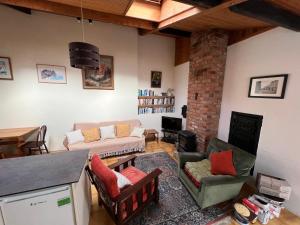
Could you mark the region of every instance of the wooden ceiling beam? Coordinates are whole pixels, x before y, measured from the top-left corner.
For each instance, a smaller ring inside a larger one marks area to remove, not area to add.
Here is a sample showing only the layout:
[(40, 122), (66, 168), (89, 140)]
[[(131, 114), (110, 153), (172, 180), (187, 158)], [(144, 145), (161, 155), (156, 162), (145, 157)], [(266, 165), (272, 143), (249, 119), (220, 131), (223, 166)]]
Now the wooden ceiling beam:
[(239, 30), (230, 31), (229, 34), (229, 39), (228, 44), (229, 46), (239, 42), (247, 39), (254, 36), (265, 32), (270, 30), (274, 28), (275, 27), (269, 26), (271, 27), (255, 28)]
[(168, 19), (159, 23), (157, 30), (164, 29), (171, 26), (183, 21), (187, 19), (191, 19), (195, 17), (196, 18), (197, 16), (197, 19), (201, 19), (201, 17), (205, 17), (209, 15), (212, 15), (220, 11), (228, 8), (234, 5), (236, 5), (246, 1), (249, 1), (247, 0), (228, 0), (214, 7), (207, 9), (200, 9), (196, 7), (193, 8), (175, 16)]
[[(6, 4), (11, 6), (15, 6), (27, 8), (38, 11), (61, 15), (72, 17), (80, 17), (80, 8), (68, 5), (61, 4), (59, 3), (51, 2), (44, 0), (43, 1), (39, 0), (0, 0), (0, 3)], [(132, 27), (139, 28), (147, 30), (151, 30), (156, 29), (157, 23), (140, 19), (133, 18), (101, 12), (93, 10), (84, 9), (84, 14), (85, 18), (86, 18), (107, 23), (112, 23)]]

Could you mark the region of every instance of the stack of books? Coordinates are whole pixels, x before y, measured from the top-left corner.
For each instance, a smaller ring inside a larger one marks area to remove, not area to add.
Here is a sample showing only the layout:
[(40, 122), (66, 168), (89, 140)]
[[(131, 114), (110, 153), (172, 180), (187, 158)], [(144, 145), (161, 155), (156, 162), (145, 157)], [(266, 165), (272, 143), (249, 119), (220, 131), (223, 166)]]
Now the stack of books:
[(281, 198), (285, 200), (289, 200), (291, 193), (292, 189), (290, 185), (286, 180), (279, 178), (266, 175), (262, 174), (258, 174), (258, 179), (257, 186), (260, 193), (276, 197)]

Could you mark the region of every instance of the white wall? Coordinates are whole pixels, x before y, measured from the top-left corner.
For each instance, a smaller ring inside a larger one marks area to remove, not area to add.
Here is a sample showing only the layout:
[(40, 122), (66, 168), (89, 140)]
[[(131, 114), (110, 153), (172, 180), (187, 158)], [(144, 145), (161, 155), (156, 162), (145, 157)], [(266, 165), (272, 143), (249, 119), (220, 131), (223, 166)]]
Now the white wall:
[(175, 116), (183, 119), (183, 129), (187, 128), (186, 127), (186, 119), (182, 118), (181, 111), (183, 109), (181, 109), (183, 105), (187, 105), (188, 91), (188, 85), (189, 67), (190, 63), (186, 62), (175, 67), (174, 78), (174, 85), (176, 101), (175, 102)]
[[(161, 92), (166, 92), (170, 88), (174, 88), (174, 71), (175, 49), (175, 40), (172, 38), (154, 35), (148, 35), (144, 36), (139, 36), (138, 41), (138, 89), (150, 89), (154, 91), (156, 95), (161, 95)], [(147, 113), (149, 114), (141, 114), (138, 116), (142, 123), (145, 128), (154, 128), (159, 131), (161, 130), (161, 116), (174, 116), (174, 113), (157, 113), (153, 114)], [(151, 88), (151, 71), (162, 71), (162, 79), (161, 88)]]
[[(110, 24), (96, 22), (92, 25), (86, 25), (86, 40), (100, 48), (100, 54), (110, 55), (114, 56), (115, 90), (83, 90), (81, 71), (69, 66), (68, 43), (74, 41), (81, 41), (81, 27), (74, 18), (59, 16), (44, 13), (34, 12), (32, 16), (24, 14), (4, 6), (0, 6), (0, 22), (1, 30), (5, 31), (5, 35), (0, 35), (0, 56), (7, 56), (11, 58), (14, 77), (14, 81), (0, 81), (0, 93), (2, 97), (0, 103), (0, 128), (48, 125), (48, 131), (49, 145), (51, 150), (63, 149), (62, 143), (65, 133), (71, 129), (74, 122), (81, 122), (128, 119), (137, 118), (137, 103), (138, 75), (141, 69), (137, 66), (141, 64), (148, 69), (163, 70), (163, 87), (167, 86), (168, 81), (173, 86), (172, 79), (166, 79), (173, 76), (172, 70), (169, 66), (174, 59), (173, 53), (174, 41), (168, 38), (151, 36), (147, 37), (139, 37), (136, 29)], [(36, 68), (37, 63), (67, 66), (67, 84), (38, 84)], [(150, 52), (141, 51), (139, 45), (146, 46), (149, 40), (151, 47), (145, 50)], [(145, 123), (150, 120), (145, 117)]]
[[(255, 169), (258, 172), (262, 172), (288, 179), (294, 189), (290, 200), (287, 204), (287, 208), (300, 216), (300, 152), (299, 148), (300, 106), (300, 102), (299, 98), (300, 94), (300, 33), (295, 32), (280, 28), (277, 28), (244, 41), (236, 44), (228, 48), (227, 57), (227, 61), (219, 130), (219, 137), (224, 140), (228, 140), (228, 134), (230, 121), (231, 111), (237, 111), (263, 115), (264, 117)], [(272, 99), (256, 99), (247, 97), (249, 85), (250, 77), (264, 75), (281, 74), (284, 73), (289, 73), (289, 79), (287, 85), (286, 96), (284, 100)]]

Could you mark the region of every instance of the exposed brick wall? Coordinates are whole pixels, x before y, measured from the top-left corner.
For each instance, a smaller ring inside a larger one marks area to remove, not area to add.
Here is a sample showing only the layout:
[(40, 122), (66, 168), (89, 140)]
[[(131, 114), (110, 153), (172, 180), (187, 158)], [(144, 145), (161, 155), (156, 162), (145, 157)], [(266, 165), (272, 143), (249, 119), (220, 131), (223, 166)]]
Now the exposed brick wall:
[(197, 133), (198, 151), (205, 151), (208, 143), (211, 138), (217, 135), (220, 112), (224, 76), (228, 39), (228, 33), (222, 30), (211, 30), (209, 31), (192, 33), (190, 55), (190, 67), (188, 89), (188, 100), (187, 123), (187, 129)]

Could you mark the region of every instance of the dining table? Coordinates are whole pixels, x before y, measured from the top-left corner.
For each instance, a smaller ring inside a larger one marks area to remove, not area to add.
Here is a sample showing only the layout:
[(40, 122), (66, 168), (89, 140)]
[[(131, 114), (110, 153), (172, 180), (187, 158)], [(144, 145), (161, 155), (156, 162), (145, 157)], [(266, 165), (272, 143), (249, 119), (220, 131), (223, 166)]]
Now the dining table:
[[(3, 146), (12, 146), (10, 145), (16, 146), (18, 154), (21, 155), (22, 155), (21, 146), (25, 143), (28, 138), (39, 130), (39, 127), (25, 127), (21, 128), (14, 128), (0, 129), (0, 147)], [(4, 154), (2, 153), (0, 153), (1, 158), (5, 158)]]

